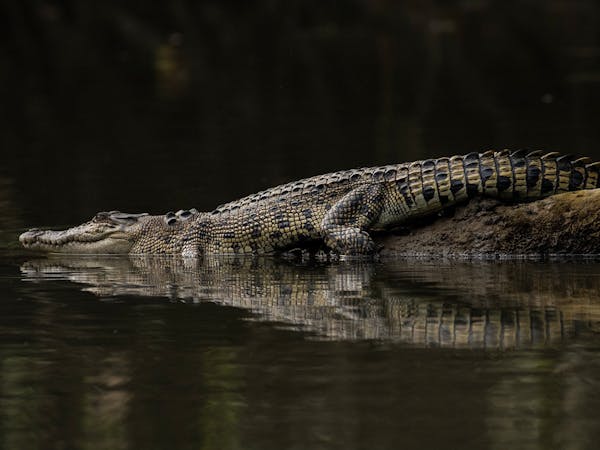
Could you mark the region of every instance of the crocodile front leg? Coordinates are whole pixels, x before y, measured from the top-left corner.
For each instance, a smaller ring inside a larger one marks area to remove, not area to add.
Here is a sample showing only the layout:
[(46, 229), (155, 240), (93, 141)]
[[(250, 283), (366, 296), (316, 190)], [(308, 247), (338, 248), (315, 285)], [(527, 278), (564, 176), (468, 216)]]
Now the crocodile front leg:
[(325, 244), (335, 252), (341, 255), (369, 255), (375, 251), (375, 245), (371, 237), (365, 229), (375, 221), (381, 212), (383, 205), (383, 189), (381, 183), (360, 186), (347, 194), (331, 207), (324, 217), (321, 223)]

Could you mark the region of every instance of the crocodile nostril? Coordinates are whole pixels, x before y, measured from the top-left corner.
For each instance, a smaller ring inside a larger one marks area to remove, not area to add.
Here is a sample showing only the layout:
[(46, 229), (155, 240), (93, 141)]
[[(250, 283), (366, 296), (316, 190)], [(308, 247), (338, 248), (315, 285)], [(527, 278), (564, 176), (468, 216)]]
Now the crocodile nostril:
[(29, 243), (35, 240), (38, 236), (42, 234), (43, 232), (42, 230), (35, 228), (33, 228), (23, 233), (19, 236), (19, 241), (22, 243)]

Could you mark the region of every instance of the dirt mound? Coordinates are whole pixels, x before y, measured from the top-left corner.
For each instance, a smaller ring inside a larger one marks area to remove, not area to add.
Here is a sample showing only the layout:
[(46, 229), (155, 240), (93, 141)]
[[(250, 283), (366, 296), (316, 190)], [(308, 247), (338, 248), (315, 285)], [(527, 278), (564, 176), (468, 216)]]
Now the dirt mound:
[(408, 232), (377, 237), (377, 241), (384, 246), (381, 256), (415, 255), (432, 256), (526, 255), (577, 254), (600, 254), (600, 189), (570, 192), (525, 204), (507, 205), (491, 199), (475, 199), (464, 206), (458, 207), (452, 217), (441, 217), (431, 223), (411, 226)]

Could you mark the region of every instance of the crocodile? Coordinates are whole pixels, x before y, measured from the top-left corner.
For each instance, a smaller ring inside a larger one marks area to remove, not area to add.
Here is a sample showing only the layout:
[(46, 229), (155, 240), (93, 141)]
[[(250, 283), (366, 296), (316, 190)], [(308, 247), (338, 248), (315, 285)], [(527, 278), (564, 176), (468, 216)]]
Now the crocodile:
[(210, 212), (199, 212), (194, 209), (168, 213), (164, 215), (132, 214), (117, 211), (101, 212), (84, 224), (61, 231), (30, 229), (18, 238), (25, 247), (54, 253), (95, 254), (177, 254), (186, 257), (196, 257), (206, 254), (268, 254), (317, 242), (323, 243), (334, 254), (355, 256), (372, 255), (378, 249), (370, 233), (396, 227), (414, 219), (430, 216), (477, 196), (489, 197), (510, 202), (526, 202), (569, 191), (598, 188), (600, 163), (555, 152), (490, 151), (383, 166), (339, 171), (280, 185), (220, 206)]

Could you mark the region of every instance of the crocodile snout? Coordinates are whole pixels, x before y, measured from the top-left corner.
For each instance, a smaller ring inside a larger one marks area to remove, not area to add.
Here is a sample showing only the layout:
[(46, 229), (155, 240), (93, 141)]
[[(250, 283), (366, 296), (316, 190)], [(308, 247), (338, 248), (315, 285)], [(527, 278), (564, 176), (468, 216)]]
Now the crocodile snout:
[(36, 241), (36, 240), (43, 232), (44, 231), (37, 228), (33, 228), (23, 233), (19, 236), (19, 241), (25, 246), (32, 243)]

